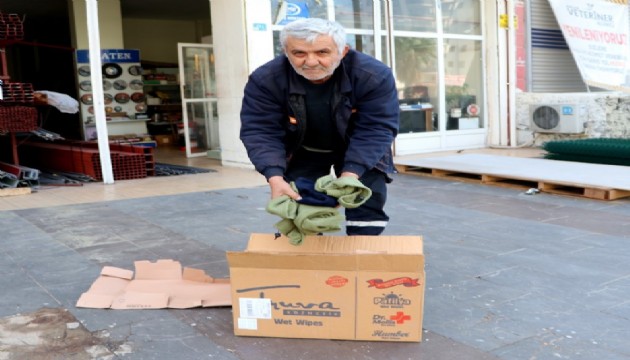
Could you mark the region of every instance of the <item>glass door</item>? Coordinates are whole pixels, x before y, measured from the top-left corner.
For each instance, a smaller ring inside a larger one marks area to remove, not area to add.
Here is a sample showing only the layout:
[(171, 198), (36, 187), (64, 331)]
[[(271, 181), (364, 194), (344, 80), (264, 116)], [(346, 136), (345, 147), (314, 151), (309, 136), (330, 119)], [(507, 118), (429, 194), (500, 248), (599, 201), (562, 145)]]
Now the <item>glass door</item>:
[(187, 157), (206, 156), (218, 158), (220, 154), (220, 149), (218, 129), (218, 118), (214, 58), (212, 45), (180, 43), (178, 45), (180, 86), (182, 102), (182, 120), (183, 132)]

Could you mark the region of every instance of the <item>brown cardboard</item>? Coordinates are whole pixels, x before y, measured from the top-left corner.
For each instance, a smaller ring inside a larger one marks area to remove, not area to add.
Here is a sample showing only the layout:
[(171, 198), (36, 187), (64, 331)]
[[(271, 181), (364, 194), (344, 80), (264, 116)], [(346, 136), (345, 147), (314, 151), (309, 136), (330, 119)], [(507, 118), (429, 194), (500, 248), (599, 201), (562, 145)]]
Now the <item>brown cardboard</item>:
[(160, 145), (172, 145), (173, 143), (173, 135), (154, 135), (154, 138), (157, 144)]
[(421, 342), (424, 293), (424, 261), (422, 236), (307, 236), (300, 246), (291, 245), (285, 236), (277, 238), (272, 234), (251, 234), (247, 249), (243, 252), (227, 252), (230, 269), (234, 329), (235, 335), (298, 338), (313, 338), (380, 341), (400, 341)]
[(133, 271), (109, 266), (103, 268), (100, 275), (87, 292), (83, 293), (77, 302), (76, 307), (96, 308), (129, 309), (190, 308), (195, 307), (231, 306), (230, 284), (228, 279), (215, 279), (209, 276), (202, 270), (190, 268), (183, 268), (179, 262), (167, 259), (154, 262), (140, 261), (135, 261), (135, 279)]

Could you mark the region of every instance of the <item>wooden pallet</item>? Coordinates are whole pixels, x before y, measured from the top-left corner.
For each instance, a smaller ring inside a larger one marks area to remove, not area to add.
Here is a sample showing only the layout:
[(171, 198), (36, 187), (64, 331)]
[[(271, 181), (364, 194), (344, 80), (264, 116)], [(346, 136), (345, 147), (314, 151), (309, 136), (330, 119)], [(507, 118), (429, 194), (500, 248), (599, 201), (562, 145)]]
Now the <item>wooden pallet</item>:
[(535, 188), (542, 192), (564, 195), (575, 196), (593, 199), (604, 200), (613, 200), (630, 197), (630, 191), (626, 190), (588, 186), (551, 181), (547, 180), (543, 181), (510, 176), (501, 176), (479, 173), (459, 171), (447, 170), (436, 168), (397, 164), (396, 167), (399, 172), (405, 174), (426, 176), (459, 181), (514, 188), (525, 189)]

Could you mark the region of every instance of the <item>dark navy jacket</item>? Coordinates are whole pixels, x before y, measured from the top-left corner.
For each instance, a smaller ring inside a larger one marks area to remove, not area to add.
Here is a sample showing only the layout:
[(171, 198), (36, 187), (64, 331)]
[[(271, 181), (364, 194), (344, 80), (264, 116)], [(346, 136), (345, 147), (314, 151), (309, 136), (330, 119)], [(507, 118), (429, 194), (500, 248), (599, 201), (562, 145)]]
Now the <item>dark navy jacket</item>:
[[(345, 142), (346, 149), (342, 171), (350, 171), (361, 176), (365, 171), (376, 168), (386, 173), (394, 172), (391, 145), (398, 131), (399, 121), (399, 105), (394, 79), (390, 68), (374, 58), (351, 49), (342, 60), (333, 78), (338, 79), (331, 103), (337, 129)], [(286, 56), (282, 55), (255, 70), (250, 76), (244, 91), (244, 97), (241, 110), (241, 123), (240, 138), (246, 147), (249, 157), (256, 169), (267, 178), (277, 175), (284, 176), (291, 154), (300, 147), (303, 140), (307, 122), (304, 98), (305, 90), (298, 80), (298, 75), (291, 66)]]

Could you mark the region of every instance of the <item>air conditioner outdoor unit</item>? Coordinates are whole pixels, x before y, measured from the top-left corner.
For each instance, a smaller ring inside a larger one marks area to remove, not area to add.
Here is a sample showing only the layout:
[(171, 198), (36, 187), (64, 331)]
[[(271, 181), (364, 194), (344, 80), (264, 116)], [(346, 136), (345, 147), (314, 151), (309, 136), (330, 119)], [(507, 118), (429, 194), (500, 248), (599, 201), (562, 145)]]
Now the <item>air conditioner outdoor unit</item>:
[(530, 121), (532, 130), (541, 133), (555, 133), (576, 134), (584, 132), (583, 120), (577, 115), (577, 106), (573, 104), (548, 105), (544, 104), (537, 104), (535, 105), (530, 105)]

